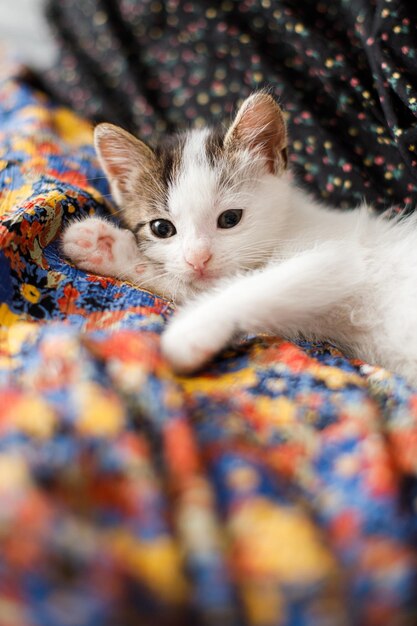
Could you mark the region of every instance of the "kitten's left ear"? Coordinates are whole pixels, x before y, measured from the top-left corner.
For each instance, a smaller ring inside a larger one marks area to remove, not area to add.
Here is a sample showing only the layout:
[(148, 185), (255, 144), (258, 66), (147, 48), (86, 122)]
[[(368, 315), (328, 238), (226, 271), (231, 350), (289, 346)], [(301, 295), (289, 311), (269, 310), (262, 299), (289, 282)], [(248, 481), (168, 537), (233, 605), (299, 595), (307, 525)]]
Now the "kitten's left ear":
[(123, 200), (130, 195), (135, 194), (135, 185), (141, 173), (152, 171), (156, 166), (156, 157), (153, 151), (148, 146), (128, 132), (117, 126), (105, 122), (96, 126), (94, 133), (94, 144), (100, 163), (106, 174), (109, 181), (113, 197), (118, 204), (123, 204)]
[(268, 171), (274, 174), (279, 173), (287, 167), (287, 138), (286, 127), (282, 111), (271, 95), (260, 92), (252, 95), (245, 100), (241, 106), (232, 125), (225, 136), (225, 146), (234, 149), (245, 148), (264, 158)]

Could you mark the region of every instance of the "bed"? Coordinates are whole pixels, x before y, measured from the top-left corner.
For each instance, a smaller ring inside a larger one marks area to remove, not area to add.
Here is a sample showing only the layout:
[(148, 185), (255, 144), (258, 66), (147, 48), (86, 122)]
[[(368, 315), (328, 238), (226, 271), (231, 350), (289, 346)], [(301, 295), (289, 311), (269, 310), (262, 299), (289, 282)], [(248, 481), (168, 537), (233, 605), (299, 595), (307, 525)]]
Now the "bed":
[(68, 221), (96, 213), (116, 220), (109, 190), (92, 147), (92, 123), (44, 91), (24, 67), (2, 60), (0, 76), (0, 626), (282, 626), (391, 626), (417, 623), (416, 538), (417, 390), (383, 369), (346, 358), (330, 344), (292, 343), (271, 335), (247, 338), (222, 353), (202, 372), (190, 377), (175, 376), (161, 356), (158, 338), (175, 307), (169, 302), (130, 283), (82, 272), (62, 257), (59, 237)]

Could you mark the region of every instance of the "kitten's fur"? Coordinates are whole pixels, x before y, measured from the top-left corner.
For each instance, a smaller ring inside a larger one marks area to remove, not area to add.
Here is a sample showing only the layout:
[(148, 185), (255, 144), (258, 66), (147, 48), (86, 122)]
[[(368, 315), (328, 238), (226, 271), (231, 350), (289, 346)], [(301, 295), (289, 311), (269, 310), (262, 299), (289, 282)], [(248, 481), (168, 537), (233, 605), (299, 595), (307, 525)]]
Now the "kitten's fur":
[[(299, 336), (332, 341), (349, 355), (384, 366), (406, 377), (411, 382), (417, 382), (417, 245), (416, 217), (391, 221), (373, 216), (365, 207), (347, 213), (319, 206), (294, 185), (285, 169), (287, 140), (283, 114), (272, 97), (258, 92), (244, 102), (230, 128), (224, 133), (208, 129), (190, 131), (153, 150), (121, 129), (105, 123), (96, 127), (95, 146), (128, 230), (123, 230), (95, 217), (71, 224), (63, 235), (63, 251), (82, 269), (128, 279), (183, 304), (162, 337), (162, 350), (178, 372), (190, 372), (200, 367), (239, 333), (274, 332), (290, 338)], [(168, 219), (176, 228), (175, 235), (161, 240), (150, 231), (151, 220)], [(232, 228), (219, 228), (218, 219), (223, 212), (238, 209), (243, 210), (241, 221)]]

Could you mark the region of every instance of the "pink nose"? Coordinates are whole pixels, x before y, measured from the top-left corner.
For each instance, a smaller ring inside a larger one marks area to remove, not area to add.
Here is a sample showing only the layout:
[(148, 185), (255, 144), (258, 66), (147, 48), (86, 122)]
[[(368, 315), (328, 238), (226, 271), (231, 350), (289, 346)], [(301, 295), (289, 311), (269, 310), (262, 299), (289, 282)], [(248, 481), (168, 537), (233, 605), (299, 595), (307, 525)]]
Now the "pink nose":
[(199, 251), (189, 252), (185, 257), (187, 264), (191, 266), (195, 271), (203, 271), (206, 265), (212, 257), (211, 253), (207, 250), (203, 250)]

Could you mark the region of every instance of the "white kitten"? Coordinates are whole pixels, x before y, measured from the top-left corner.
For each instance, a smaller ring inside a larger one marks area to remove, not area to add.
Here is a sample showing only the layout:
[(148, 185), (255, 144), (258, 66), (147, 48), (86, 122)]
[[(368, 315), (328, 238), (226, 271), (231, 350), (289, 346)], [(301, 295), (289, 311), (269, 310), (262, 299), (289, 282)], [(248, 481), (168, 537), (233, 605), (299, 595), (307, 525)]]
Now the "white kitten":
[(287, 137), (282, 113), (271, 96), (258, 92), (244, 102), (227, 134), (210, 129), (194, 130), (175, 137), (153, 150), (121, 129), (105, 124), (96, 127), (95, 146), (128, 230), (123, 230), (95, 217), (70, 225), (63, 235), (63, 252), (83, 269), (125, 278), (184, 304), (162, 337), (162, 350), (178, 373), (195, 371), (239, 333), (273, 332), (289, 338), (301, 337), (332, 341), (348, 355), (384, 366), (406, 377), (412, 383), (417, 381), (417, 218), (390, 220), (374, 216), (364, 207), (346, 213), (320, 206), (294, 186), (285, 170)]

